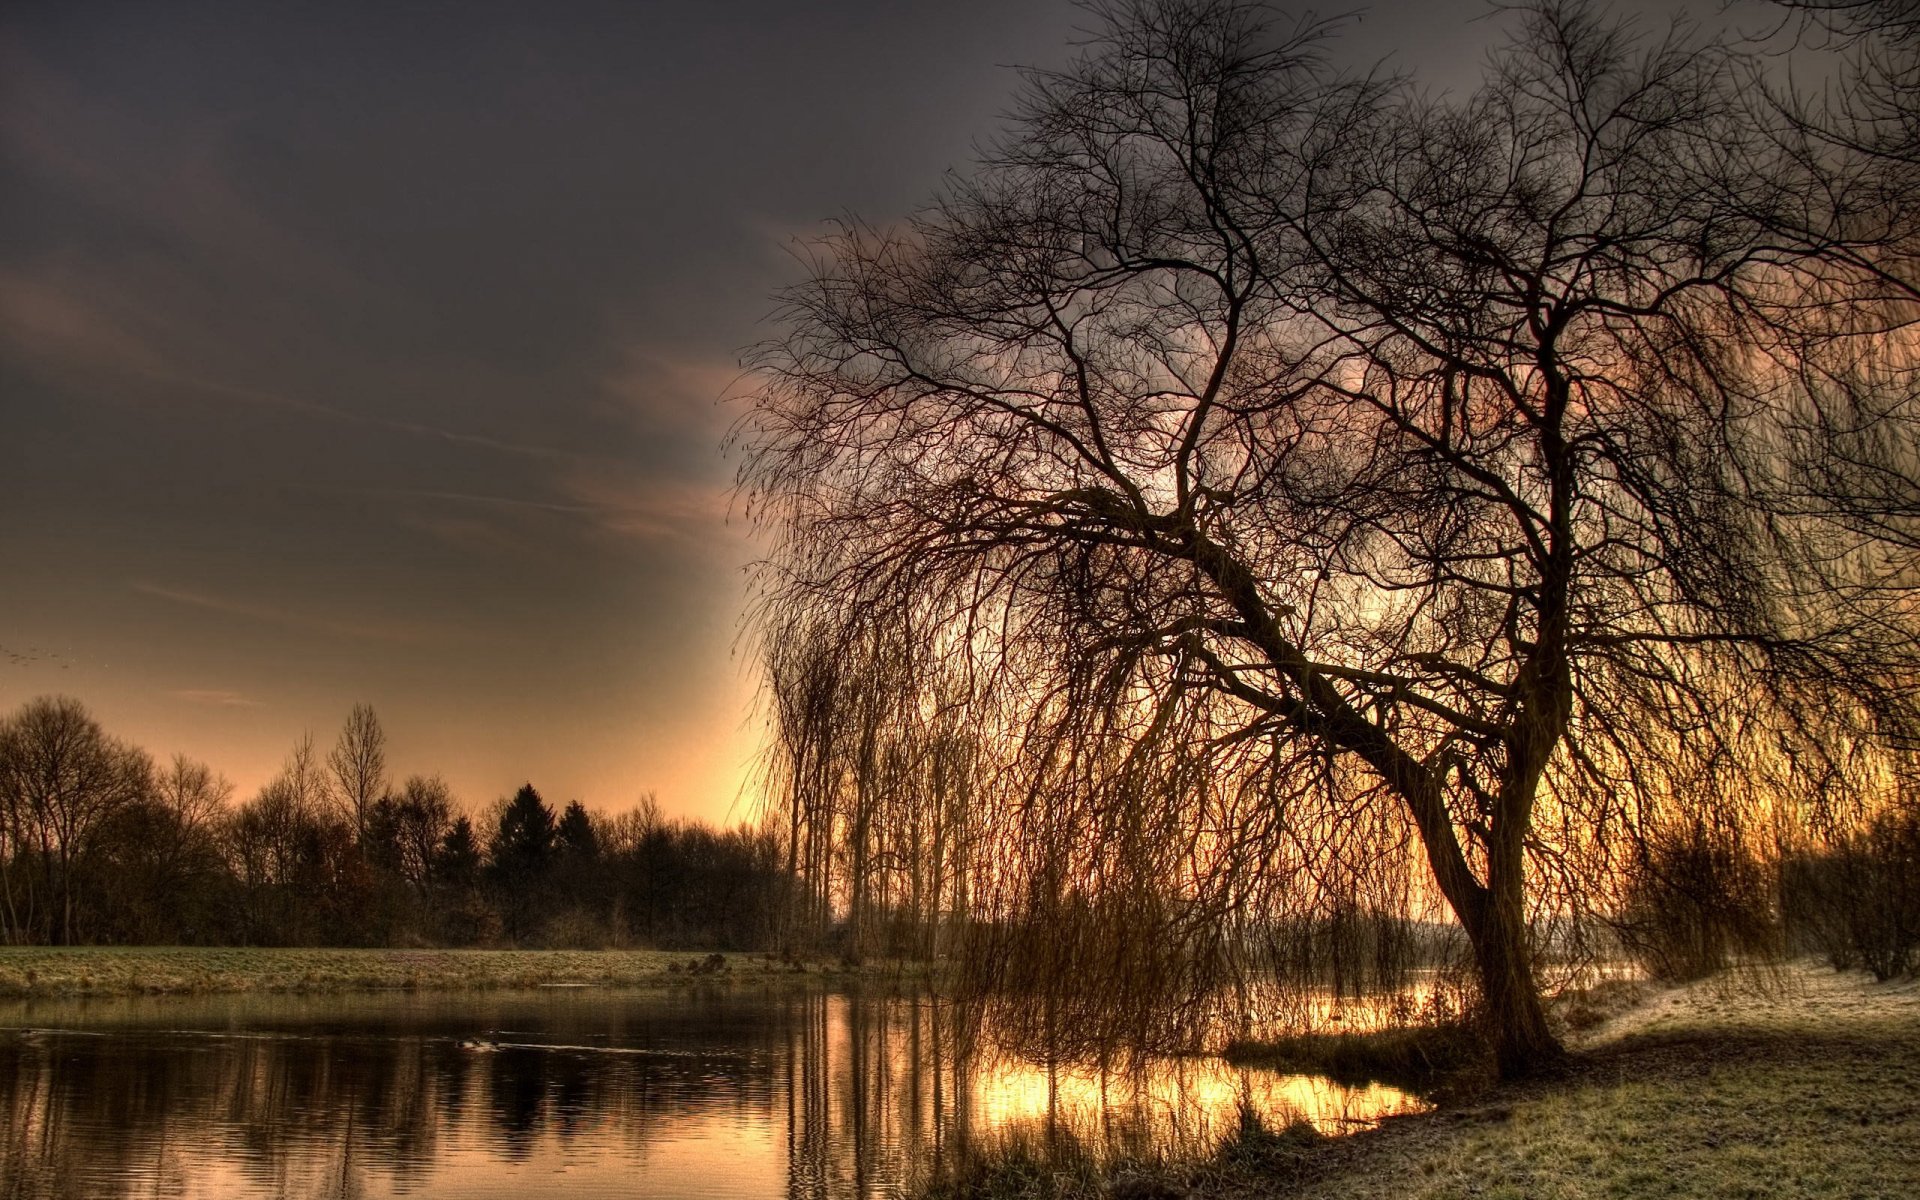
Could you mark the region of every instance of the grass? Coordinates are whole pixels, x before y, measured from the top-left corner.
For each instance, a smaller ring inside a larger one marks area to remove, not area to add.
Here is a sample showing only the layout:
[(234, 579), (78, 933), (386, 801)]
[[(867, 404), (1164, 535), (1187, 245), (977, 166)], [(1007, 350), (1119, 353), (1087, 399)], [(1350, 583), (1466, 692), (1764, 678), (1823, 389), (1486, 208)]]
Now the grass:
[(1001, 1132), (987, 1147), (976, 1147), (964, 1157), (934, 1171), (913, 1190), (919, 1200), (968, 1200), (975, 1197), (991, 1197), (995, 1200), (1098, 1200), (1105, 1192), (1117, 1200), (1158, 1200), (1153, 1192), (1140, 1196), (1126, 1195), (1135, 1179), (1160, 1183), (1163, 1165), (1156, 1163), (1139, 1172), (1130, 1164), (1103, 1164), (1092, 1148), (1070, 1135), (1047, 1137), (1032, 1129), (1018, 1128)]
[(831, 962), (794, 965), (759, 955), (686, 953), (655, 951), (291, 949), (202, 947), (0, 947), (0, 998), (271, 992), (337, 992), (398, 989), (446, 990), (578, 985), (623, 986), (666, 986), (692, 982), (763, 981), (821, 975), (896, 978), (917, 968), (875, 962), (852, 970)]
[[(1786, 1200), (1920, 1196), (1920, 981), (1884, 984), (1805, 962), (1770, 973), (1718, 979), (1666, 991), (1581, 997), (1566, 1018), (1572, 1057), (1563, 1075), (1529, 1083), (1441, 1089), (1450, 1094), (1433, 1113), (1391, 1119), (1375, 1130), (1348, 1137), (1319, 1139), (1308, 1130), (1243, 1129), (1206, 1163), (1170, 1164), (1091, 1182), (1083, 1165), (1051, 1174), (1032, 1161), (976, 1167), (964, 1187), (944, 1195), (1131, 1200), (1168, 1200), (1175, 1197), (1308, 1197), (1317, 1200), (1609, 1200), (1631, 1197), (1733, 1197)], [(1274, 1055), (1287, 1069), (1350, 1058), (1375, 1073), (1406, 1062), (1412, 1043), (1356, 1037), (1283, 1044)]]
[(1803, 965), (1767, 978), (1720, 979), (1666, 992), (1578, 1037), (1571, 1073), (1561, 1080), (1493, 1090), (1464, 1108), (1400, 1122), (1359, 1139), (1299, 1195), (1440, 1200), (1534, 1197), (1549, 1200), (1650, 1196), (1803, 1198), (1920, 1196), (1920, 984), (1880, 984)]

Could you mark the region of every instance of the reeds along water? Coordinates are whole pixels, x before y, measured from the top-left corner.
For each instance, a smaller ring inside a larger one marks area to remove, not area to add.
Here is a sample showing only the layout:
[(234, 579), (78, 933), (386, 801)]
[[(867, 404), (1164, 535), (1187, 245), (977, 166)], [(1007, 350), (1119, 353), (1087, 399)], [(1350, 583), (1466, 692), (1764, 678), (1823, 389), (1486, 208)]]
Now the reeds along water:
[(840, 1200), (900, 1194), (928, 1176), (1014, 1141), (1106, 1162), (1208, 1155), (1253, 1111), (1274, 1130), (1304, 1119), (1333, 1134), (1421, 1104), (1400, 1092), (1233, 1068), (1216, 1059), (1139, 1059), (1123, 1065), (1036, 1059), (990, 1051), (992, 1029), (929, 997), (814, 993), (727, 994), (257, 999), (37, 1006), (33, 1029), (0, 1030), (0, 1172), (10, 1197), (383, 1195), (485, 1181), (533, 1197), (607, 1184), (657, 1195), (713, 1194)]

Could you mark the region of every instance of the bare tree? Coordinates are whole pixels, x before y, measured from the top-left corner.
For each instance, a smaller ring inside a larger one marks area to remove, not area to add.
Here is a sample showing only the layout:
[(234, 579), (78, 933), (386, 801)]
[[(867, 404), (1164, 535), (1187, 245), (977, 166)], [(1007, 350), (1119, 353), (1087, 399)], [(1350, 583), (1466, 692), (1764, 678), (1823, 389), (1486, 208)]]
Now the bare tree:
[(370, 933), (364, 906), (367, 870), (347, 817), (341, 813), (314, 755), (311, 734), (303, 734), (291, 749), (278, 775), (223, 821), (222, 840), (228, 868), (240, 886), (240, 927), (243, 940), (303, 944), (357, 942)]
[[(785, 294), (785, 336), (759, 353), (764, 384), (744, 425), (743, 491), (774, 537), (757, 618), (771, 650), (808, 625), (883, 631), (911, 648), (912, 671), (955, 682), (984, 749), (983, 929), (1052, 923), (1042, 978), (1073, 976), (1071, 930), (1179, 949), (1108, 957), (1201, 987), (1185, 963), (1233, 961), (1250, 932), (1289, 913), (1342, 911), (1363, 895), (1404, 909), (1437, 895), (1464, 929), (1502, 1069), (1522, 1072), (1558, 1054), (1539, 999), (1541, 931), (1573, 929), (1617, 900), (1636, 838), (1702, 810), (1734, 826), (1779, 795), (1826, 796), (1841, 780), (1871, 787), (1874, 757), (1912, 728), (1915, 640), (1855, 530), (1806, 504), (1790, 448), (1846, 429), (1854, 392), (1811, 393), (1804, 355), (1886, 362), (1912, 318), (1885, 274), (1914, 217), (1871, 160), (1807, 154), (1742, 93), (1745, 65), (1731, 45), (1677, 31), (1649, 38), (1573, 2), (1528, 6), (1474, 95), (1434, 100), (1397, 81), (1336, 74), (1321, 49), (1335, 27), (1229, 1), (1143, 0), (1100, 7), (1109, 24), (1069, 69), (1028, 74), (1013, 128), (981, 166), (900, 231), (852, 225), (817, 245), (810, 279)], [(1416, 851), (1430, 883), (1410, 892), (1393, 884)]]
[(777, 748), (767, 761), (767, 791), (786, 804), (779, 817), (789, 873), (811, 886), (807, 901), (789, 913), (788, 941), (824, 933), (835, 910), (847, 915), (846, 951), (856, 957), (877, 948), (892, 954), (937, 954), (951, 934), (949, 915), (965, 909), (970, 828), (967, 802), (973, 778), (973, 739), (963, 725), (964, 708), (954, 688), (941, 685), (938, 664), (926, 661), (900, 632), (857, 622), (837, 626), (804, 612), (798, 625), (770, 632), (767, 649)]
[(365, 839), (370, 808), (385, 794), (385, 735), (372, 706), (362, 703), (353, 706), (335, 746), (329, 754), (327, 762), (334, 792), (341, 804), (352, 817), (357, 838)]
[(232, 783), (207, 765), (177, 752), (167, 769), (154, 778), (154, 798), (176, 818), (182, 830), (191, 832), (206, 829), (225, 811), (233, 791)]
[(401, 876), (423, 902), (430, 894), (435, 858), (453, 822), (454, 803), (451, 790), (441, 777), (413, 775), (405, 781), (398, 796), (384, 797), (374, 805), (369, 832), (361, 839), (379, 844), (383, 856), (391, 858), (387, 864)]
[[(81, 703), (69, 697), (41, 697), (28, 703), (0, 726), (0, 803), (6, 834), (0, 849), (0, 890), (4, 890), (9, 936), (36, 935), (68, 945), (76, 941), (80, 881), (77, 867), (96, 832), (119, 812), (149, 795), (152, 765), (144, 752), (107, 736)], [(46, 889), (48, 908), (36, 912), (35, 884)], [(14, 867), (24, 861), (33, 869), (23, 880)]]
[(1905, 165), (1904, 186), (1913, 186), (1920, 163), (1920, 33), (1920, 9), (1910, 0), (1775, 0), (1797, 23), (1789, 32), (1794, 49), (1820, 51), (1845, 58), (1840, 69), (1827, 76), (1823, 88), (1796, 81), (1759, 80), (1763, 89), (1797, 130), (1811, 134), (1817, 141)]

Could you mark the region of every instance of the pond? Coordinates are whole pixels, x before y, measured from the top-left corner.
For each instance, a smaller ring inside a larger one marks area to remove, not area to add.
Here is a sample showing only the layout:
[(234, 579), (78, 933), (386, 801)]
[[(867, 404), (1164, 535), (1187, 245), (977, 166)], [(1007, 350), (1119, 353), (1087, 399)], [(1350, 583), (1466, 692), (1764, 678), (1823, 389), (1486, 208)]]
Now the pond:
[(1213, 1058), (1170, 1059), (1113, 1071), (958, 1050), (952, 1008), (925, 995), (734, 989), (663, 991), (553, 989), (525, 992), (168, 998), (15, 1002), (0, 1006), (0, 1197), (500, 1197), (515, 1200), (617, 1196), (854, 1200), (901, 1196), (930, 1170), (1006, 1138), (1068, 1140), (1102, 1155), (1205, 1153), (1253, 1111), (1272, 1129), (1300, 1119), (1337, 1134), (1423, 1105), (1386, 1086), (1345, 1087), (1323, 1079), (1232, 1068)]

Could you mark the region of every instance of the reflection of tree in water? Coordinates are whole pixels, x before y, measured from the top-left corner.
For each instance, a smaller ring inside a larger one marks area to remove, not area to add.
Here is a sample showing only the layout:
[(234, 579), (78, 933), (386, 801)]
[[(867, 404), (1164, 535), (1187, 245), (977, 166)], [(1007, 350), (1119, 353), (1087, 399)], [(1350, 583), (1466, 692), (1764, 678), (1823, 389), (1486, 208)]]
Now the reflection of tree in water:
[(593, 1127), (596, 1115), (609, 1103), (606, 1087), (613, 1073), (597, 1069), (596, 1056), (577, 1053), (564, 1053), (551, 1056), (552, 1060), (548, 1065), (552, 1078), (551, 1112), (558, 1136), (564, 1144)]
[(808, 1067), (786, 1079), (789, 1200), (859, 1200), (899, 1194), (903, 1187), (976, 1156), (1007, 1153), (1106, 1162), (1210, 1154), (1248, 1118), (1276, 1131), (1303, 1120), (1330, 1134), (1371, 1124), (1386, 1113), (1417, 1108), (1419, 1103), (1387, 1087), (1358, 1087), (1234, 1068), (1214, 1059), (1145, 1060), (1105, 1065), (1011, 1056), (994, 1051), (992, 1032), (961, 1016), (952, 1004), (937, 1001), (824, 996), (794, 1029), (812, 1037), (792, 1057)]
[(489, 1107), (500, 1145), (509, 1161), (523, 1161), (531, 1155), (534, 1141), (539, 1131), (547, 1086), (539, 1067), (546, 1054), (540, 1051), (507, 1049), (491, 1056)]
[[(1247, 1103), (1281, 1127), (1296, 1114), (1267, 1078), (1193, 1062), (1127, 1072), (995, 1058), (957, 1048), (973, 1044), (951, 1004), (922, 997), (796, 993), (773, 996), (609, 998), (535, 1016), (495, 1014), (528, 1032), (498, 1034), (499, 1046), (464, 1047), (441, 1026), (373, 1030), (374, 1021), (326, 1036), (152, 1032), (0, 1034), (0, 1198), (228, 1195), (340, 1197), (414, 1190), (490, 1163), (544, 1173), (549, 1161), (619, 1163), (641, 1189), (655, 1193), (715, 1179), (673, 1179), (649, 1157), (656, 1144), (711, 1136), (728, 1147), (712, 1166), (745, 1179), (784, 1173), (789, 1200), (860, 1200), (896, 1196), (916, 1177), (1011, 1140), (1105, 1158), (1208, 1145)], [(1324, 1095), (1303, 1092), (1329, 1122), (1375, 1115), (1377, 1099), (1329, 1086)], [(765, 1159), (741, 1153), (740, 1132), (764, 1134)]]
[(323, 1194), (348, 1194), (358, 1186), (358, 1173), (373, 1165), (397, 1183), (427, 1177), (438, 1149), (439, 1109), (418, 1042), (399, 1040), (322, 1040), (303, 1038), (243, 1039), (237, 1054), (220, 1056), (233, 1074), (214, 1088), (215, 1107), (189, 1112), (186, 1123), (200, 1125), (198, 1118), (212, 1117), (224, 1130), (248, 1179), (260, 1187), (286, 1191), (290, 1180), (311, 1170), (314, 1156), (325, 1160), (327, 1174), (339, 1180)]

